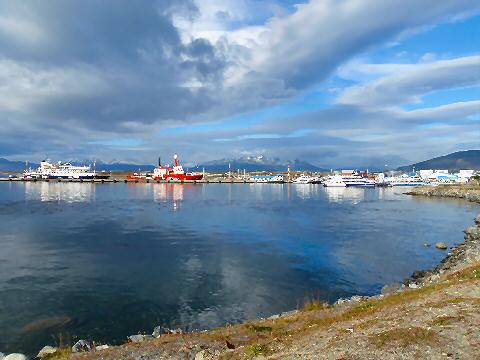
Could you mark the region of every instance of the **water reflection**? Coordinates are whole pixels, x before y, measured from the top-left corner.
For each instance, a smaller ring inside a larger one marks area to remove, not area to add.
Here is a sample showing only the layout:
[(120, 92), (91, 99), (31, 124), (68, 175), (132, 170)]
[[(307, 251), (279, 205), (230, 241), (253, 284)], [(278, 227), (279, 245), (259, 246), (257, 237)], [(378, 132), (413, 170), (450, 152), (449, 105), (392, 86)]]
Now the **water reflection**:
[(298, 197), (302, 199), (307, 199), (311, 198), (319, 191), (320, 185), (314, 184), (292, 184)]
[(176, 211), (178, 210), (180, 203), (184, 198), (184, 194), (185, 186), (189, 186), (182, 184), (152, 184), (153, 197), (154, 201), (164, 203), (172, 201), (173, 205), (173, 210)]
[(372, 189), (367, 189), (356, 187), (327, 187), (324, 188), (327, 195), (328, 201), (334, 203), (338, 203), (349, 202), (353, 204), (357, 204), (365, 199), (365, 191), (368, 191)]
[(39, 200), (43, 202), (65, 202), (69, 203), (84, 202), (90, 202), (95, 201), (95, 185), (88, 183), (61, 183), (39, 182), (25, 182), (25, 196), (26, 200)]

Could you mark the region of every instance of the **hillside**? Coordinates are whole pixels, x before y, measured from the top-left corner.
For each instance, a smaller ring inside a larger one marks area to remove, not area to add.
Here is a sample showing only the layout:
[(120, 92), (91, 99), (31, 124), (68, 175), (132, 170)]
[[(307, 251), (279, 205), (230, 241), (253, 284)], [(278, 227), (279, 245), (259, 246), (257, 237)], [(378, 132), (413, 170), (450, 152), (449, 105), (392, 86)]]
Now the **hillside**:
[[(14, 171), (19, 172), (25, 170), (26, 164), (24, 161), (10, 161), (4, 158), (0, 158), (0, 171)], [(29, 162), (28, 166), (34, 167), (38, 167), (40, 165), (38, 164), (32, 163), (31, 165)]]
[(398, 170), (403, 171), (412, 171), (414, 167), (416, 170), (439, 169), (453, 170), (468, 169), (480, 170), (480, 150), (468, 150), (466, 151), (462, 151), (456, 152), (443, 156), (438, 157), (406, 166), (399, 167)]

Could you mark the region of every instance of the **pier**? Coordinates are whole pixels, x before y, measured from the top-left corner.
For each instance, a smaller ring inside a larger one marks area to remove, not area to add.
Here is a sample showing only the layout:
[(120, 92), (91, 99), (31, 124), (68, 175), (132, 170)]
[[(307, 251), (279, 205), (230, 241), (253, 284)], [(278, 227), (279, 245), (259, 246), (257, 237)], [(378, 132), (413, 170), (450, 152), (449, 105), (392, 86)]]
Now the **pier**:
[(128, 180), (124, 178), (96, 179), (35, 179), (13, 178), (0, 178), (0, 181), (7, 182), (40, 182), (63, 183), (94, 183), (98, 184), (129, 183), (141, 183), (146, 184), (150, 183), (155, 184), (155, 183), (162, 184), (210, 184), (208, 183), (217, 184), (234, 184), (257, 183), (253, 181), (248, 179), (223, 179), (189, 180), (175, 180), (171, 181), (159, 180)]

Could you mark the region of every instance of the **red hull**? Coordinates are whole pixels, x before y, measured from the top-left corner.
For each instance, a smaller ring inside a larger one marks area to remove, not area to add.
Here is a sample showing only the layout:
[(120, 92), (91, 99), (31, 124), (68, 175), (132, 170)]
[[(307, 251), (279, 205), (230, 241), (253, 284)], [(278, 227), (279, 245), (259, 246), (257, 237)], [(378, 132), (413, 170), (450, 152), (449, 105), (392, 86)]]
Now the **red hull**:
[(188, 174), (169, 174), (164, 177), (154, 177), (153, 180), (168, 180), (187, 181), (193, 181), (202, 180), (203, 178), (203, 174), (190, 174), (186, 173)]
[(137, 180), (145, 180), (147, 179), (146, 176), (134, 175), (129, 175), (127, 178), (127, 180), (132, 180), (130, 181)]

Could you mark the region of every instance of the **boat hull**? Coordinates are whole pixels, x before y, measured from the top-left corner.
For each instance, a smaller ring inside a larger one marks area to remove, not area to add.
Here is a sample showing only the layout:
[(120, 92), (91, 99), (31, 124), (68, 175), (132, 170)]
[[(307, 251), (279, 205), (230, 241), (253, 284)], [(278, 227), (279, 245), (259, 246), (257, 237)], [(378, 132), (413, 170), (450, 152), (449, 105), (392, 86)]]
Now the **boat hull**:
[(184, 174), (169, 174), (163, 177), (159, 176), (155, 177), (153, 177), (153, 180), (160, 181), (158, 180), (175, 181), (198, 181), (203, 179), (203, 174), (193, 174), (188, 173)]

